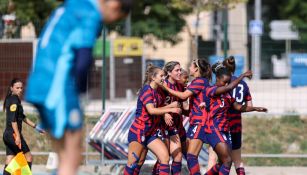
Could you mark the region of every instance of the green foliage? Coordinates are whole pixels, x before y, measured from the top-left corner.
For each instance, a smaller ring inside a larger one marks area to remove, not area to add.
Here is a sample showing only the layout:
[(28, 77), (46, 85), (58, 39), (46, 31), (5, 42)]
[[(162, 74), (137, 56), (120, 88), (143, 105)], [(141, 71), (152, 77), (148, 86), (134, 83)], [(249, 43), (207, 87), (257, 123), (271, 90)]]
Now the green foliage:
[[(29, 22), (33, 22), (36, 30), (36, 34), (39, 34), (40, 31), (44, 25), (49, 16), (51, 12), (55, 7), (59, 5), (59, 2), (58, 2), (54, 0), (14, 0), (15, 11), (17, 19), (17, 24), (19, 27), (28, 23)], [(11, 0), (1, 0), (0, 7), (0, 14), (6, 14), (8, 11), (8, 2)]]
[(294, 24), (298, 30), (302, 41), (307, 41), (307, 26), (306, 22), (307, 18), (307, 10), (306, 12), (307, 5), (307, 1), (297, 0), (279, 1), (281, 0), (272, 0), (268, 1), (262, 1), (264, 6), (267, 6), (265, 7), (263, 16), (266, 21), (269, 22), (272, 20), (291, 20)]

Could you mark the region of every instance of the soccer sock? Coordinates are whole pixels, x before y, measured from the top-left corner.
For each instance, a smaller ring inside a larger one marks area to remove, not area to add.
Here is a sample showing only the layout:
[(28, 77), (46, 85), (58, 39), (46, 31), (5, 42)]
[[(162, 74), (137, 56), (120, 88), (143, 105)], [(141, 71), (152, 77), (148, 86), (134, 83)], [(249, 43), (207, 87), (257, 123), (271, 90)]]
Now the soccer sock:
[(244, 167), (238, 167), (240, 168), (236, 168), (236, 171), (237, 175), (245, 175), (245, 171)]
[(188, 152), (187, 157), (188, 168), (190, 172), (190, 175), (200, 175), (200, 167), (198, 161), (198, 157), (192, 154), (189, 154)]
[(205, 175), (217, 175), (219, 173), (220, 165), (219, 164), (215, 164), (212, 168), (205, 173)]
[(141, 167), (140, 165), (139, 166), (138, 164), (134, 170), (134, 171), (133, 175), (139, 175), (139, 174)]
[(232, 168), (224, 165), (226, 164), (222, 164), (222, 165), (219, 170), (219, 175), (229, 175), (230, 173), (230, 168)]
[(32, 162), (27, 162), (31, 171), (32, 168)]
[(170, 171), (170, 168), (168, 164), (164, 164), (160, 163), (159, 166), (159, 175), (169, 175)]
[(157, 160), (154, 166), (152, 171), (152, 175), (157, 175), (159, 172), (159, 161)]
[(126, 165), (125, 169), (124, 170), (124, 175), (133, 175), (134, 173), (134, 171), (135, 167), (133, 166), (129, 167), (131, 166)]
[(182, 166), (182, 163), (180, 162), (173, 161), (171, 167), (171, 174), (174, 175), (180, 175)]
[(10, 175), (10, 173), (5, 170), (7, 166), (7, 165), (4, 166), (3, 175)]

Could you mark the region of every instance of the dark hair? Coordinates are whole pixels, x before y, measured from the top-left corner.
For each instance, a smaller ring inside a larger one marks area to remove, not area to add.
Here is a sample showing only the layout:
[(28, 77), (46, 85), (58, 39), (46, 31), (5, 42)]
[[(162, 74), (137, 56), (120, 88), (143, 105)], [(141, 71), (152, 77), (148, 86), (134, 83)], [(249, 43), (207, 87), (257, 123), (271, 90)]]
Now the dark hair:
[(129, 14), (133, 5), (133, 1), (135, 0), (119, 0), (119, 1), (121, 4), (121, 11), (126, 14)]
[(224, 63), (218, 62), (213, 65), (212, 66), (212, 71), (216, 76), (216, 77), (220, 78), (225, 75), (231, 76), (231, 72), (222, 64)]
[(223, 65), (233, 74), (235, 71), (236, 67), (235, 58), (232, 56), (230, 56), (223, 61)]
[(168, 72), (174, 71), (172, 70), (174, 69), (176, 65), (180, 65), (180, 63), (176, 61), (169, 61), (171, 62), (167, 62), (163, 68), (163, 70), (167, 78), (168, 78)]
[(181, 68), (181, 75), (185, 75), (188, 76), (188, 73), (185, 69)]
[(157, 67), (150, 63), (150, 64), (147, 65), (145, 74), (145, 78), (143, 83), (143, 87), (145, 84), (149, 84), (152, 80), (151, 77), (153, 77), (157, 75), (159, 69), (160, 70), (162, 69), (158, 67)]
[(206, 78), (210, 81), (211, 81), (212, 77), (211, 67), (209, 63), (209, 62), (204, 59), (195, 59), (197, 60), (193, 60), (192, 62), (195, 66), (199, 68), (200, 73), (201, 77)]
[(22, 83), (21, 79), (17, 78), (13, 78), (15, 79), (12, 79), (9, 87), (8, 88), (6, 96), (4, 100), (3, 107), (3, 111), (5, 111), (6, 103), (8, 97), (12, 95), (11, 87), (13, 87), (15, 83), (21, 82)]

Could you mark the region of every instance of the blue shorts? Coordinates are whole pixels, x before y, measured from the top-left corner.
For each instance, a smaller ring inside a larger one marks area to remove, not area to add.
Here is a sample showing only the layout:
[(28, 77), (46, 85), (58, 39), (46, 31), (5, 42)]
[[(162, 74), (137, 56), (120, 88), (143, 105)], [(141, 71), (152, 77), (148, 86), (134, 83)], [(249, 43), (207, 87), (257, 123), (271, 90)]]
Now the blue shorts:
[(213, 148), (215, 148), (217, 144), (223, 142), (221, 143), (226, 143), (229, 147), (231, 150), (232, 146), (231, 137), (229, 132), (219, 131), (216, 127), (213, 131), (212, 129), (212, 133), (207, 133), (205, 134), (206, 136), (207, 141), (209, 145)]
[(170, 129), (164, 131), (164, 135), (168, 138), (175, 135), (179, 134), (179, 133), (178, 129), (174, 128)]
[(242, 144), (242, 132), (238, 132), (234, 133), (231, 133), (232, 149), (232, 150), (236, 150), (241, 148)]
[(162, 141), (165, 140), (166, 137), (164, 131), (163, 133), (162, 129), (157, 129), (155, 133), (154, 134), (155, 137), (161, 139)]
[(154, 140), (159, 138), (157, 133), (155, 133), (152, 135), (145, 135), (145, 131), (142, 129), (140, 129), (136, 128), (132, 125), (129, 130), (128, 137), (128, 143), (130, 143), (134, 141), (137, 142), (141, 144), (145, 147), (149, 144)]
[(193, 124), (194, 125), (190, 125), (187, 133), (187, 138), (192, 139), (200, 139), (203, 143), (207, 143), (207, 141), (205, 133), (205, 127), (201, 125)]
[(80, 108), (79, 101), (79, 99), (75, 96), (69, 95), (65, 100), (65, 98), (53, 108), (47, 108), (47, 107), (43, 105), (35, 104), (35, 105), (39, 112), (42, 124), (42, 128), (43, 128), (50, 132), (50, 133), (54, 138), (59, 139), (63, 136), (66, 130), (74, 131), (79, 130), (82, 128), (83, 124), (83, 114)]

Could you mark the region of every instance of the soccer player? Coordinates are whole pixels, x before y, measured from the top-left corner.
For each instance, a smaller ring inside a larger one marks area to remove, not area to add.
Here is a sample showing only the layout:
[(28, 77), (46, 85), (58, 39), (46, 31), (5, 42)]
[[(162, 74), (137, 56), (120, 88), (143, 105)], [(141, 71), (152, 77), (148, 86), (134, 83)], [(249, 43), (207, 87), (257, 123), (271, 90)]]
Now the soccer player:
[(209, 86), (209, 81), (211, 78), (211, 73), (210, 64), (206, 60), (200, 59), (196, 59), (198, 60), (193, 60), (189, 68), (190, 76), (195, 78), (187, 88), (188, 89), (183, 92), (176, 91), (170, 88), (164, 82), (164, 88), (172, 95), (177, 97), (182, 100), (186, 100), (190, 97), (190, 115), (189, 113), (190, 121), (190, 127), (187, 133), (187, 139), (188, 137), (187, 144), (188, 142), (187, 157), (188, 167), (191, 174), (195, 174), (199, 173), (198, 157), (199, 151), (202, 145), (205, 140), (204, 136), (204, 132), (201, 132), (194, 130), (195, 126), (200, 126), (200, 129), (205, 124), (205, 120), (202, 116), (202, 111), (199, 107), (201, 100), (203, 96), (204, 89)]
[[(183, 120), (182, 115), (172, 114), (173, 113), (168, 113), (164, 115), (164, 120), (162, 120), (161, 126), (165, 137), (164, 141), (166, 144), (170, 154), (172, 156), (173, 160), (171, 167), (171, 174), (176, 175), (180, 174), (182, 165), (181, 163), (182, 159), (182, 144), (186, 144), (186, 132), (183, 126)], [(176, 91), (184, 92), (184, 87), (180, 82), (179, 84), (181, 73), (180, 63), (176, 61), (171, 61), (166, 63), (164, 67), (164, 72), (166, 76), (165, 82), (168, 87)], [(170, 94), (164, 94), (165, 98), (165, 105), (171, 104), (173, 102), (179, 102), (180, 106), (182, 106), (179, 98), (175, 97)], [(155, 169), (160, 165), (155, 165), (153, 172), (154, 174)]]
[[(193, 60), (190, 66), (189, 71), (191, 76), (195, 78), (187, 88), (184, 92), (175, 91), (171, 89), (164, 85), (164, 88), (171, 94), (178, 97), (183, 100), (185, 100), (190, 97), (190, 126), (187, 132), (187, 139), (188, 137), (187, 143), (188, 145), (187, 156), (188, 167), (191, 175), (200, 175), (200, 169), (198, 161), (198, 156), (202, 147), (203, 143), (206, 143), (205, 129), (205, 125), (207, 120), (207, 112), (201, 109), (201, 104), (203, 100), (206, 95), (206, 89), (210, 87), (209, 82), (211, 79), (211, 66), (206, 60), (202, 59), (196, 59), (198, 60)], [(217, 93), (224, 93), (234, 88), (239, 82), (239, 80), (235, 80), (228, 85), (224, 87), (219, 87)], [(247, 72), (243, 75), (241, 75), (240, 79), (246, 76), (250, 76), (252, 72)]]
[(26, 94), (26, 100), (36, 106), (40, 114), (43, 126), (49, 132), (53, 139), (54, 148), (59, 155), (59, 160), (58, 175), (72, 175), (76, 174), (81, 160), (82, 130), (81, 132), (83, 121), (82, 112), (80, 108), (79, 97), (86, 91), (87, 83), (87, 73), (90, 67), (92, 60), (92, 49), (96, 39), (101, 31), (102, 22), (109, 23), (114, 22), (127, 16), (132, 6), (132, 0), (65, 0), (62, 6), (58, 7), (51, 16), (40, 37), (38, 45), (32, 72), (29, 78)]
[[(245, 172), (243, 164), (241, 157), (242, 134), (242, 120), (241, 111), (236, 110), (232, 107), (228, 110), (228, 115), (230, 131), (232, 144), (231, 156), (236, 170), (237, 175), (245, 175)], [(242, 105), (246, 104), (248, 106), (253, 106), (252, 102), (252, 98), (247, 83), (243, 80), (231, 91), (230, 95), (234, 98), (236, 102)], [(237, 78), (234, 74), (236, 67), (235, 58), (232, 56), (231, 56), (223, 61), (223, 65), (230, 71), (232, 75), (231, 80), (232, 81)]]
[(24, 114), (23, 107), (20, 100), (23, 92), (23, 84), (21, 80), (15, 77), (11, 82), (9, 87), (8, 92), (4, 100), (3, 109), (6, 113), (6, 126), (3, 135), (3, 141), (5, 145), (6, 149), (6, 159), (4, 168), (3, 175), (10, 175), (10, 173), (5, 170), (7, 166), (11, 161), (19, 152), (23, 152), (31, 170), (32, 162), (32, 155), (28, 146), (23, 136), (22, 131), (22, 123), (24, 122), (31, 127), (35, 129), (40, 133), (44, 133), (44, 131), (28, 118)]
[[(220, 162), (213, 166), (206, 174), (209, 175), (213, 174), (228, 175), (230, 171), (232, 161), (230, 153), (231, 149), (231, 141), (229, 131), (229, 123), (227, 115), (230, 107), (231, 107), (242, 112), (248, 112), (252, 111), (265, 112), (268, 110), (262, 107), (251, 107), (246, 105), (242, 105), (236, 102), (228, 92), (221, 93), (221, 87), (226, 87), (229, 83), (231, 79), (231, 74), (221, 63), (217, 63), (212, 66), (213, 73), (217, 74), (216, 75), (216, 83), (214, 86), (207, 88), (206, 93), (204, 100), (207, 103), (205, 107), (209, 106), (208, 113), (205, 130), (206, 136), (207, 141), (217, 154)], [(233, 81), (239, 82), (245, 77), (251, 76), (250, 72), (246, 72), (238, 78)]]
[(128, 153), (128, 161), (124, 173), (126, 175), (133, 175), (138, 163), (139, 159), (142, 155), (146, 149), (151, 150), (157, 157), (160, 162), (159, 167), (159, 175), (168, 175), (170, 171), (169, 162), (169, 155), (168, 150), (166, 146), (161, 139), (157, 136), (156, 132), (159, 127), (160, 120), (165, 113), (170, 113), (181, 114), (181, 109), (176, 106), (172, 107), (168, 106), (162, 107), (158, 107), (164, 102), (160, 97), (157, 91), (158, 87), (162, 84), (163, 80), (164, 72), (160, 68), (150, 65), (147, 68), (145, 77), (144, 84), (140, 92), (138, 99), (135, 119), (129, 130), (128, 139), (129, 144)]

